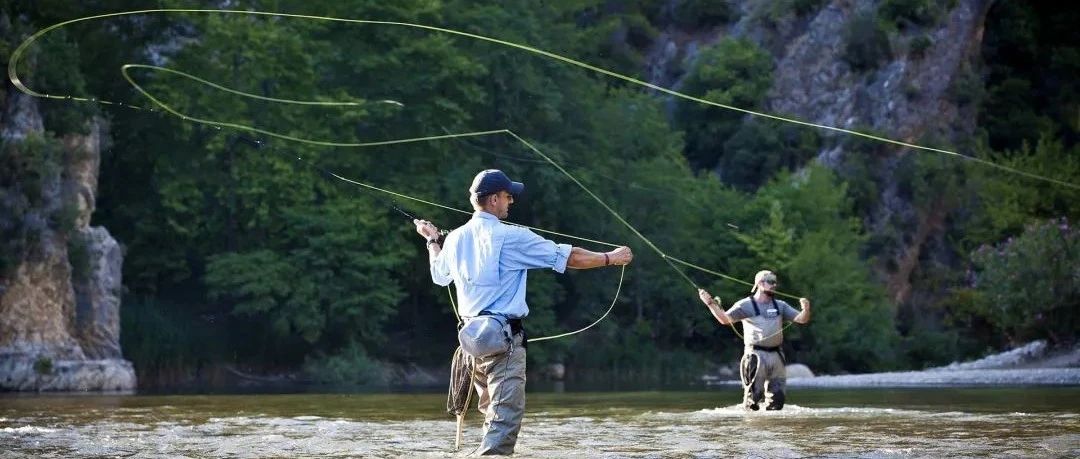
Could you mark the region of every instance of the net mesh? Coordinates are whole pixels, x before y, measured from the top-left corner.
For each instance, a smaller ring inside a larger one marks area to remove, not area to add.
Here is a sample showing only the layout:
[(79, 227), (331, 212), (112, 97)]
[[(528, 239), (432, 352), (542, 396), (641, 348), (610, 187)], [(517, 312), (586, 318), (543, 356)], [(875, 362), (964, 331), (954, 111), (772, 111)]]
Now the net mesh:
[(451, 366), (450, 379), (446, 407), (447, 413), (455, 416), (459, 416), (464, 414), (468, 408), (472, 387), (472, 363), (460, 346), (456, 350), (453, 357)]

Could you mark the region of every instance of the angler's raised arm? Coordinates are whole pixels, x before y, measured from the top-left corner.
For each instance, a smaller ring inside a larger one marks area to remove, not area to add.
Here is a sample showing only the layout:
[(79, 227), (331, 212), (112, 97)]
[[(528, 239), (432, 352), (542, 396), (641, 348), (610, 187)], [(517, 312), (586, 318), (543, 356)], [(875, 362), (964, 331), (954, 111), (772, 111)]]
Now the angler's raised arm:
[(418, 234), (426, 239), (426, 245), (429, 255), (429, 263), (432, 280), (436, 285), (445, 286), (449, 285), (452, 281), (449, 270), (444, 263), (441, 262), (439, 256), (442, 250), (439, 240), (439, 230), (431, 223), (425, 220), (416, 219), (412, 222), (416, 225), (416, 230)]
[(721, 305), (710, 293), (703, 289), (699, 289), (699, 297), (703, 303), (707, 306), (710, 311), (720, 324), (729, 325), (733, 323), (732, 318), (723, 310)]

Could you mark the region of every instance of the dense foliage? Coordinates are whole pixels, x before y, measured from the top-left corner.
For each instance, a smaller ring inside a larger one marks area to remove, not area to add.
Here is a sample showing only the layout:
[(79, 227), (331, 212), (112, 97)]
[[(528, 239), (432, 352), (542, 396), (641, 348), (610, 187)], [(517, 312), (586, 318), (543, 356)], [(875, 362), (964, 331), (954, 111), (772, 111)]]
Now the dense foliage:
[(1048, 337), (1058, 342), (1075, 333), (1080, 325), (1075, 311), (1080, 305), (1080, 264), (1080, 232), (1065, 218), (1029, 225), (1021, 235), (993, 246), (983, 245), (971, 255), (976, 268), (974, 288), (981, 296), (971, 302), (975, 315), (985, 318), (996, 331), (1015, 341)]
[[(894, 170), (905, 180), (901, 196), (922, 211), (944, 209), (952, 259), (943, 270), (916, 274), (939, 284), (939, 297), (899, 310), (888, 296), (876, 267), (888, 266), (892, 254), (886, 250), (909, 236), (910, 227), (870, 234), (863, 217), (881, 203), (879, 158), (892, 152), (857, 141), (846, 145), (859, 155), (831, 170), (810, 161), (825, 144), (818, 132), (681, 101), (669, 108), (666, 99), (590, 72), (504, 46), (398, 26), (197, 13), (116, 18), (79, 24), (46, 36), (25, 63), (28, 82), (39, 91), (89, 96), (149, 106), (118, 74), (123, 63), (160, 63), (236, 90), (294, 100), (356, 100), (348, 107), (308, 107), (237, 97), (171, 74), (135, 68), (134, 78), (157, 98), (190, 115), (313, 139), (355, 142), (510, 128), (567, 168), (667, 254), (749, 281), (755, 270), (770, 268), (781, 273), (782, 290), (810, 297), (816, 306), (812, 326), (788, 328), (786, 338), (792, 358), (825, 372), (915, 367), (1047, 335), (1057, 342), (1075, 341), (1077, 307), (1075, 229), (1062, 242), (1050, 236), (1065, 220), (1025, 228), (1034, 221), (1076, 217), (1078, 194), (1062, 188), (928, 154), (904, 156)], [(108, 121), (110, 147), (103, 154), (96, 224), (105, 225), (126, 246), (123, 348), (147, 382), (168, 379), (164, 374), (226, 363), (257, 371), (306, 370), (312, 377), (334, 382), (387, 383), (387, 364), (444, 365), (454, 345), (454, 315), (446, 291), (430, 284), (422, 242), (387, 197), (325, 176), (319, 169), (463, 210), (471, 175), (482, 168), (499, 167), (528, 185), (511, 220), (560, 232), (632, 246), (637, 254), (612, 317), (580, 337), (530, 347), (532, 363), (565, 362), (574, 378), (630, 378), (647, 383), (692, 378), (712, 363), (727, 364), (742, 351), (732, 329), (719, 327), (696, 298), (696, 291), (672, 267), (552, 166), (506, 135), (451, 139), (370, 148), (330, 148), (217, 129), (153, 113), (55, 101), (42, 102), (48, 138), (26, 147), (43, 152), (33, 158), (52, 158), (55, 137), (84, 128), (87, 118), (98, 113)], [(1049, 7), (1020, 1), (997, 2), (988, 19), (986, 55), (995, 58), (966, 103), (979, 105), (978, 154), (1010, 167), (1080, 181), (1076, 140), (1080, 46)], [(632, 1), (617, 6), (598, 0), (523, 1), (477, 4), (460, 0), (319, 2), (318, 6), (274, 1), (231, 1), (229, 7), (438, 25), (525, 44), (640, 76), (646, 48), (665, 25), (702, 30), (739, 19), (728, 3)], [(704, 48), (686, 66), (680, 91), (730, 105), (759, 109), (772, 81), (773, 57), (749, 39), (724, 39)], [(530, 329), (534, 337), (580, 327), (600, 314), (613, 298), (618, 272), (603, 270), (530, 274)], [(929, 27), (945, 13), (934, 1), (886, 1), (877, 15), (856, 16), (846, 28), (848, 65), (868, 72), (891, 55), (889, 22), (901, 28)], [(145, 7), (134, 0), (80, 2), (10, 0), (3, 4), (4, 57), (30, 31), (70, 18)], [(22, 201), (0, 201), (19, 221), (12, 204), (33, 205), (36, 170), (56, 162), (6, 164), (3, 187), (19, 191)], [(696, 282), (730, 303), (747, 294), (746, 287), (697, 271), (685, 271)], [(25, 251), (26, 225), (1, 226), (0, 268)], [(1039, 318), (1003, 319), (1026, 311), (1023, 296), (1067, 289)], [(396, 204), (450, 229), (466, 216), (408, 201)], [(777, 2), (793, 14), (810, 15), (822, 1)], [(1032, 262), (1006, 264), (987, 253), (1014, 253)], [(1035, 260), (1064, 249), (1073, 256), (1052, 263)], [(153, 6), (191, 7), (188, 2), (152, 2)]]

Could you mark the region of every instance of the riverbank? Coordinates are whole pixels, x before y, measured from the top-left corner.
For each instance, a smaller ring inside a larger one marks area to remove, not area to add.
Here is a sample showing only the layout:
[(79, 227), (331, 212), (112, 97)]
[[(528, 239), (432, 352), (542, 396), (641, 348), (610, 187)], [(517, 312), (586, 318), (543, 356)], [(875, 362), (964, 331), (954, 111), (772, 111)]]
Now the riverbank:
[(939, 371), (887, 372), (883, 373), (790, 378), (786, 384), (790, 387), (821, 387), (826, 388), (857, 387), (912, 387), (935, 386), (999, 386), (1032, 385), (1067, 386), (1080, 385), (1080, 368), (1050, 368), (1044, 369), (961, 370)]
[[(1080, 345), (1067, 349), (1051, 349), (1045, 341), (1036, 341), (1015, 349), (968, 362), (955, 362), (949, 365), (918, 371), (908, 371), (836, 375), (815, 375), (803, 365), (797, 364), (789, 365), (787, 385), (791, 387), (841, 388), (906, 387), (975, 386), (1005, 386), (1028, 385), (1051, 386), (1080, 386)], [(707, 375), (703, 379), (707, 386), (740, 384), (733, 372), (726, 372), (722, 375)]]
[(969, 362), (955, 362), (949, 365), (920, 371), (911, 371), (848, 375), (833, 375), (790, 378), (787, 385), (797, 387), (908, 387), (931, 386), (991, 386), (1014, 385), (1080, 385), (1080, 345), (1068, 350), (1051, 350), (1044, 341), (1037, 341), (1012, 350)]

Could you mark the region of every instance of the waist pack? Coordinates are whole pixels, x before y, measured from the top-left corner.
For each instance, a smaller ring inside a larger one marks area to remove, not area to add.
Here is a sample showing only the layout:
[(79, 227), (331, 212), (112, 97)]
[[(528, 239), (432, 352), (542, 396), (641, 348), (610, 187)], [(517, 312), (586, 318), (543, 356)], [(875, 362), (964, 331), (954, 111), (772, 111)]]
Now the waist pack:
[(482, 315), (470, 318), (463, 318), (464, 323), (458, 333), (458, 339), (463, 351), (474, 358), (480, 358), (492, 356), (508, 352), (512, 344), (512, 331), (507, 318), (499, 315)]

